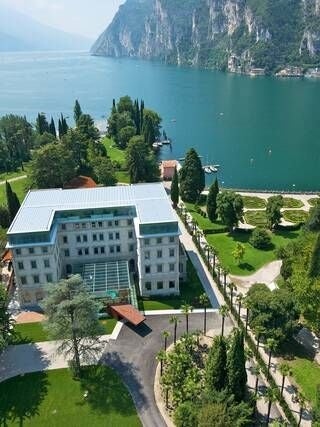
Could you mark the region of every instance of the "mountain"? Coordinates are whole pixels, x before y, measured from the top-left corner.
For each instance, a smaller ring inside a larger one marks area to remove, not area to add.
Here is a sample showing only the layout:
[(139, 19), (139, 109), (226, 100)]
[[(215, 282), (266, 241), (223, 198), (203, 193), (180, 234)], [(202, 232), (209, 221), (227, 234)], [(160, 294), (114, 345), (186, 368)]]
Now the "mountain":
[(46, 26), (19, 12), (13, 9), (6, 7), (0, 3), (0, 51), (13, 51), (36, 50), (66, 50), (89, 49), (92, 42), (84, 37), (68, 33)]
[(266, 72), (274, 72), (281, 68), (291, 65), (303, 67), (320, 64), (320, 0), (127, 0), (120, 8), (113, 21), (92, 47), (91, 52), (96, 55), (119, 57), (121, 56), (150, 59), (156, 59), (171, 63), (224, 69), (235, 71), (248, 72), (254, 68), (264, 68)]

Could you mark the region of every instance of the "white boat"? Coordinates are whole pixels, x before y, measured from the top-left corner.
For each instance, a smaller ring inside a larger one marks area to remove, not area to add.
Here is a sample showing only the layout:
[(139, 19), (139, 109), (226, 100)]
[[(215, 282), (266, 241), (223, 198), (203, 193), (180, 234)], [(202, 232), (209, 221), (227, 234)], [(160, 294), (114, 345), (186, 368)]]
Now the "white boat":
[(217, 173), (218, 172), (218, 168), (214, 166), (210, 166), (211, 173)]
[(160, 142), (164, 145), (170, 145), (171, 144), (171, 140), (170, 139), (166, 139), (168, 140), (164, 140)]
[(159, 148), (163, 146), (162, 142), (155, 142), (152, 144), (153, 148)]
[(212, 174), (212, 171), (210, 167), (205, 167), (204, 170), (206, 174)]

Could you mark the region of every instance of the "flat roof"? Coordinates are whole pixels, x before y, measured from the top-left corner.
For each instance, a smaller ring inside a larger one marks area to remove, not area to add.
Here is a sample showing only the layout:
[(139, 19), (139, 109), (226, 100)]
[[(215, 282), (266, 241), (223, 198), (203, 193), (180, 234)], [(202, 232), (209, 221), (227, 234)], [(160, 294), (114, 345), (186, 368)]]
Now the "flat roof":
[(7, 234), (13, 234), (43, 232), (47, 232), (51, 229), (52, 223), (55, 213), (64, 211), (132, 206), (136, 208), (138, 219), (141, 224), (146, 224), (172, 222), (178, 221), (164, 187), (162, 183), (150, 183), (148, 184), (138, 184), (127, 186), (101, 187), (86, 189), (63, 189), (35, 190), (29, 191), (24, 200), (19, 211), (16, 216), (9, 229)]

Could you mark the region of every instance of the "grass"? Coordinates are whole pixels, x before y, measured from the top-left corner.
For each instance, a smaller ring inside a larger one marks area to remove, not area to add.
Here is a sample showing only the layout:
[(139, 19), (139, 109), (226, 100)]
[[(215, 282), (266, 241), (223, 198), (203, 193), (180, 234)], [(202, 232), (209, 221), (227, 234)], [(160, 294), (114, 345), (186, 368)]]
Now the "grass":
[(316, 198), (310, 198), (308, 201), (308, 202), (311, 206), (315, 206), (320, 200), (320, 198), (318, 197), (314, 197)]
[[(15, 324), (15, 331), (17, 332), (17, 336), (11, 344), (23, 344), (40, 342), (49, 341), (50, 339), (47, 332), (44, 327), (42, 322), (33, 322), (35, 323)], [(107, 335), (111, 334), (118, 320), (112, 319), (101, 319), (100, 322), (104, 328), (105, 332), (103, 332)]]
[(304, 206), (303, 202), (300, 200), (294, 198), (286, 197), (284, 199), (283, 197), (284, 204), (283, 208), (300, 208)]
[(224, 232), (226, 228), (220, 221), (211, 222), (208, 217), (204, 217), (200, 214), (195, 211), (194, 204), (186, 203), (186, 205), (187, 209), (197, 223), (199, 227), (203, 230), (207, 231)]
[[(118, 375), (111, 368), (101, 365), (96, 367), (91, 366), (83, 368), (81, 379), (77, 381), (73, 379), (69, 370), (65, 369), (39, 372), (18, 376), (0, 383), (0, 425), (12, 426), (53, 427), (66, 425), (70, 426), (85, 427), (89, 426), (96, 427), (104, 426), (113, 427), (140, 427), (141, 423), (137, 415), (131, 396)], [(83, 397), (85, 392), (89, 393), (87, 398)]]
[(253, 226), (257, 226), (266, 227), (267, 225), (267, 220), (265, 211), (247, 211), (244, 216), (247, 223)]
[(120, 150), (117, 146), (116, 148), (115, 142), (111, 139), (106, 137), (103, 139), (103, 143), (107, 151), (107, 153), (111, 160), (119, 162), (121, 166), (125, 164), (125, 150)]
[(242, 196), (243, 201), (244, 203), (244, 207), (248, 209), (262, 209), (266, 208), (266, 202), (264, 199), (254, 196)]
[[(24, 178), (22, 179), (17, 181), (11, 182), (11, 186), (13, 191), (16, 192), (18, 197), (21, 203), (23, 201), (26, 194), (28, 190), (28, 178)], [(6, 204), (6, 199), (5, 184), (1, 184), (3, 185), (0, 185), (0, 205)]]
[(9, 180), (15, 178), (26, 175), (28, 175), (30, 167), (30, 162), (26, 162), (25, 164), (24, 162), (24, 170), (21, 169), (21, 167), (14, 171), (7, 173), (0, 173), (0, 182), (3, 181)]
[(180, 309), (181, 305), (185, 303), (192, 305), (195, 309), (200, 307), (198, 299), (201, 294), (204, 293), (204, 289), (200, 280), (193, 265), (189, 259), (187, 265), (187, 281), (180, 284), (180, 296), (157, 297), (143, 298), (139, 298), (139, 310), (159, 310)]
[(116, 171), (115, 174), (116, 178), (119, 183), (130, 184), (130, 180), (129, 173), (125, 171)]
[(287, 221), (298, 224), (299, 223), (304, 223), (306, 220), (308, 216), (308, 214), (306, 211), (298, 210), (287, 210), (283, 212), (283, 218)]
[[(231, 234), (227, 233), (210, 235), (206, 236), (208, 243), (214, 247), (217, 250), (219, 258), (223, 266), (228, 268), (231, 274), (243, 276), (252, 274), (266, 264), (277, 259), (275, 251), (279, 247), (288, 245), (287, 244), (291, 241), (299, 236), (300, 231), (278, 231), (272, 234), (272, 244), (269, 250), (260, 250), (250, 246), (249, 240), (252, 232), (238, 232), (236, 231)], [(237, 243), (242, 243), (245, 247), (245, 255), (241, 264), (238, 266), (233, 257), (232, 253), (236, 247)]]

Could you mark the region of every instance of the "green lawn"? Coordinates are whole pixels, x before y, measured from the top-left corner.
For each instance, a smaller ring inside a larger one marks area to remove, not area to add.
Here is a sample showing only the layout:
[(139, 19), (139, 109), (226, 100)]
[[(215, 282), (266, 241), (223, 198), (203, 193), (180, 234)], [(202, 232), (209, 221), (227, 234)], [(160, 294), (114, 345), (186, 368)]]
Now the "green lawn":
[(243, 201), (244, 203), (244, 207), (248, 209), (261, 209), (266, 208), (266, 202), (264, 199), (254, 196), (242, 196)]
[[(276, 259), (275, 249), (288, 244), (291, 240), (296, 239), (299, 235), (301, 231), (278, 231), (272, 234), (272, 247), (268, 250), (259, 250), (252, 247), (249, 242), (251, 234), (250, 232), (235, 232), (231, 234), (227, 233), (210, 235), (206, 236), (208, 243), (214, 247), (218, 252), (219, 258), (223, 266), (228, 268), (232, 274), (245, 276), (252, 274), (266, 264)], [(232, 253), (238, 242), (239, 242), (245, 245), (246, 251), (243, 262), (238, 266), (232, 255)]]
[[(65, 369), (34, 373), (18, 376), (0, 383), (0, 425), (11, 427), (15, 426), (50, 427), (64, 426), (73, 427), (98, 427), (102, 426), (115, 427), (140, 427), (141, 423), (137, 415), (131, 396), (118, 375), (111, 368), (104, 366), (83, 368), (82, 380), (77, 381), (73, 379), (69, 370)], [(86, 391), (88, 396), (84, 397)]]
[[(12, 182), (11, 185), (13, 191), (16, 192), (18, 197), (21, 203), (23, 201), (26, 194), (28, 190), (28, 178), (23, 178), (23, 179), (16, 181)], [(6, 203), (6, 201), (5, 184), (1, 184), (3, 185), (0, 185), (0, 205), (2, 205)]]
[(122, 166), (125, 162), (125, 152), (124, 150), (120, 150), (115, 144), (115, 142), (111, 139), (106, 137), (103, 139), (103, 143), (107, 151), (108, 156), (109, 156), (112, 161), (115, 161), (119, 162)]
[(308, 202), (311, 206), (315, 206), (320, 200), (320, 198), (318, 197), (314, 197), (316, 198), (312, 198), (308, 200)]
[(195, 211), (194, 204), (186, 203), (186, 207), (189, 212), (197, 223), (200, 228), (205, 231), (225, 232), (226, 230), (226, 226), (224, 225), (219, 221), (211, 222), (208, 217), (204, 217), (200, 214)]
[(130, 184), (130, 178), (128, 172), (124, 171), (116, 171), (115, 174), (116, 178), (119, 183)]
[(304, 206), (303, 202), (294, 198), (286, 197), (284, 199), (283, 197), (284, 204), (283, 208), (300, 208)]
[(188, 276), (187, 281), (180, 284), (180, 296), (164, 297), (155, 297), (139, 299), (139, 310), (156, 310), (179, 309), (185, 303), (192, 305), (195, 308), (200, 308), (198, 300), (199, 297), (204, 291), (202, 284), (190, 260), (188, 260), (187, 266), (187, 270)]
[(287, 210), (283, 212), (283, 218), (287, 221), (294, 223), (301, 223), (305, 222), (308, 216), (308, 214), (306, 211), (298, 210)]
[[(17, 337), (11, 344), (22, 344), (49, 341), (50, 339), (46, 331), (43, 326), (43, 323), (39, 322), (34, 323), (16, 324), (15, 326), (15, 330), (17, 333)], [(100, 322), (104, 327), (106, 335), (111, 334), (118, 320), (112, 319), (101, 319)]]
[(265, 211), (247, 211), (244, 216), (247, 223), (253, 226), (257, 226), (266, 227), (267, 225), (267, 220)]

